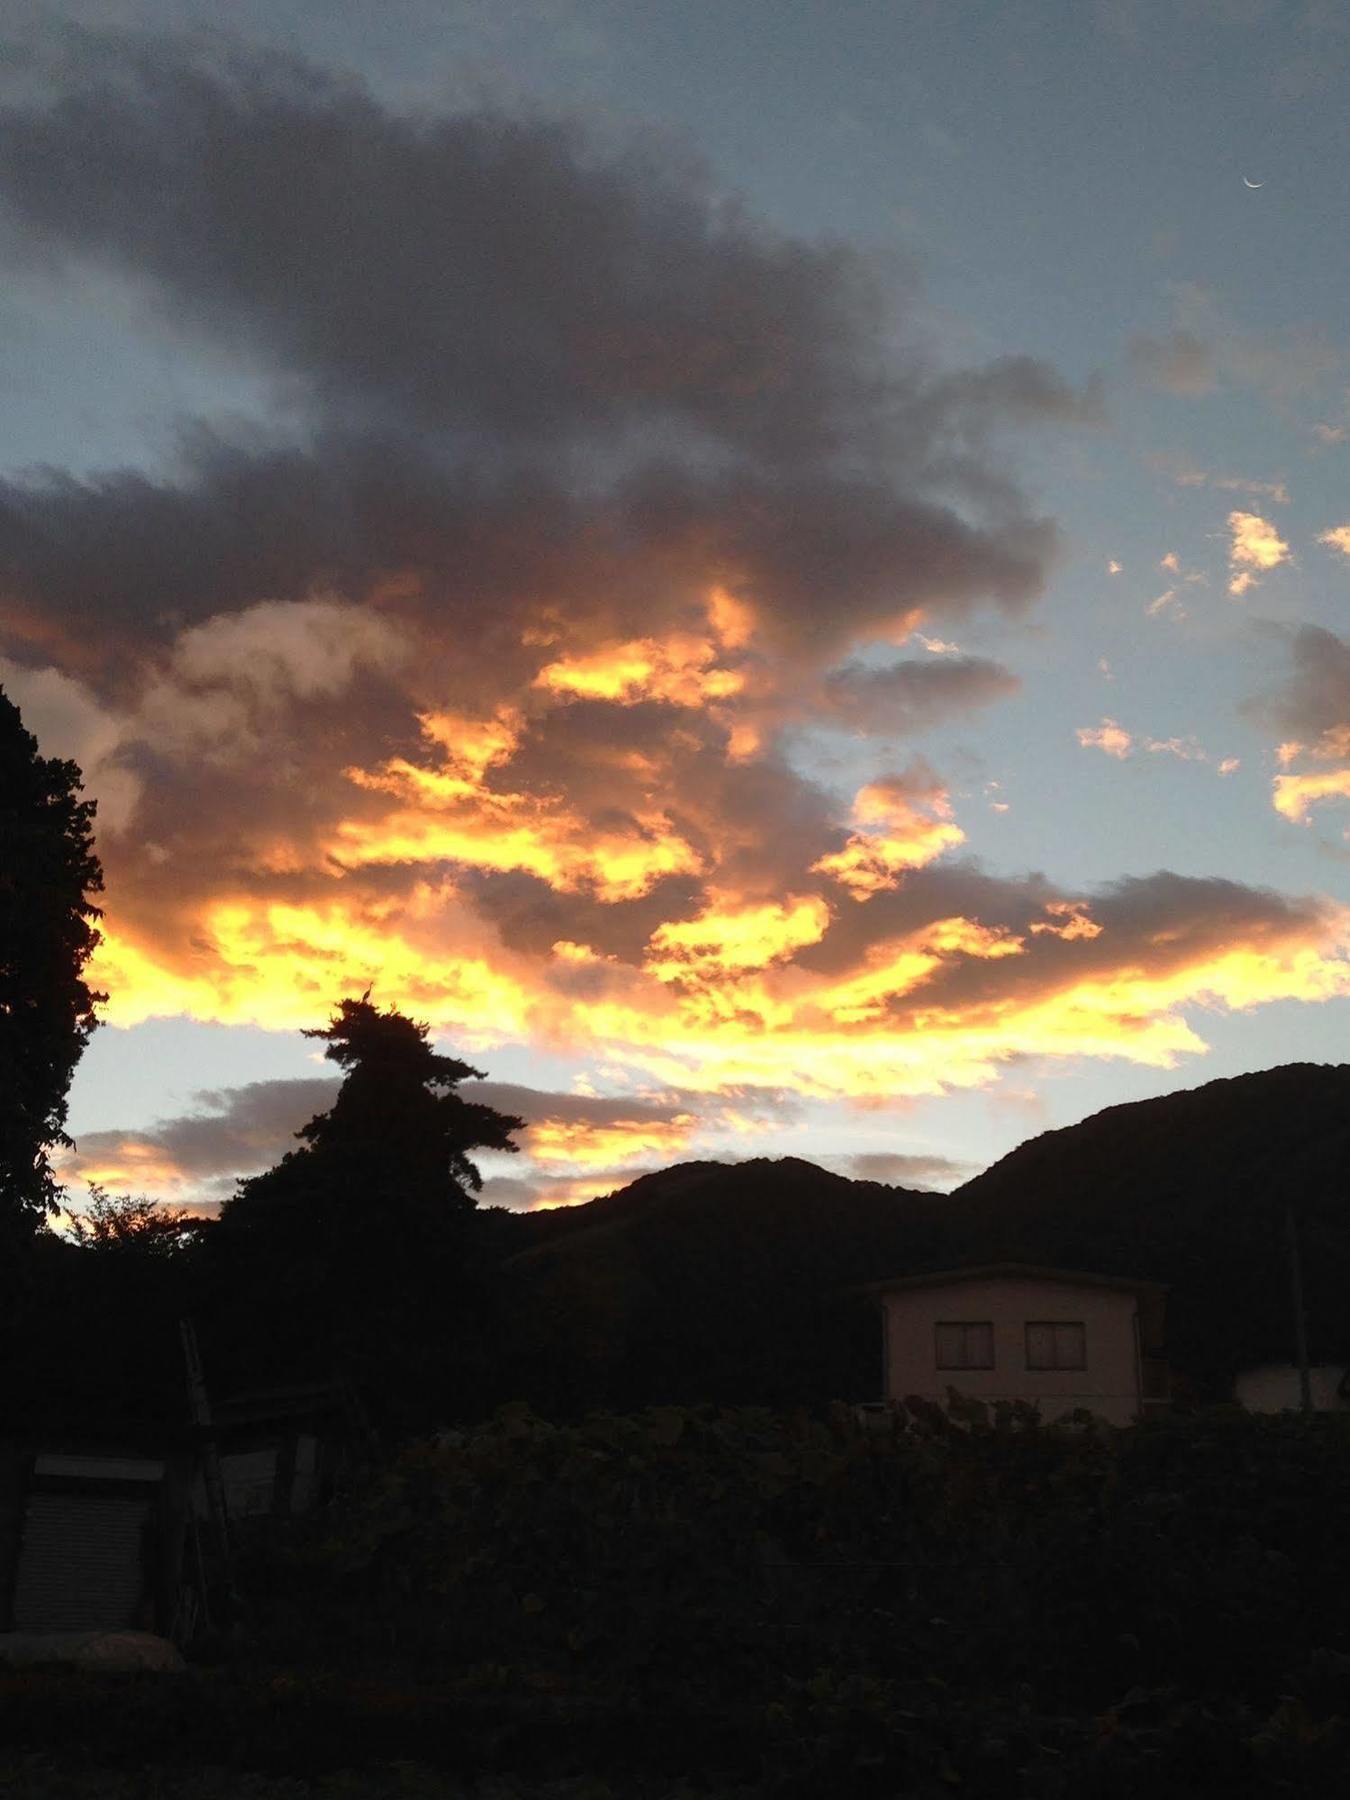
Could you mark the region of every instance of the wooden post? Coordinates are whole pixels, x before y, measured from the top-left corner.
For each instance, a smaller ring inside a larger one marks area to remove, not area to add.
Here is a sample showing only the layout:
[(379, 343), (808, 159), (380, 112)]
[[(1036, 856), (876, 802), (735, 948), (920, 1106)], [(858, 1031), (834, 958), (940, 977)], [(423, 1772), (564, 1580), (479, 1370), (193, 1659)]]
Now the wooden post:
[(217, 1537), (223, 1570), (229, 1572), (229, 1544), (228, 1517), (221, 1465), (195, 1330), (190, 1319), (184, 1318), (178, 1321), (184, 1353), (192, 1415), (202, 1443), (203, 1470), (208, 1502)]
[(1302, 1278), (1301, 1255), (1296, 1219), (1292, 1199), (1286, 1203), (1285, 1223), (1289, 1262), (1291, 1301), (1293, 1315), (1295, 1350), (1300, 1383), (1300, 1407), (1305, 1414), (1313, 1412), (1310, 1374), (1306, 1314)]

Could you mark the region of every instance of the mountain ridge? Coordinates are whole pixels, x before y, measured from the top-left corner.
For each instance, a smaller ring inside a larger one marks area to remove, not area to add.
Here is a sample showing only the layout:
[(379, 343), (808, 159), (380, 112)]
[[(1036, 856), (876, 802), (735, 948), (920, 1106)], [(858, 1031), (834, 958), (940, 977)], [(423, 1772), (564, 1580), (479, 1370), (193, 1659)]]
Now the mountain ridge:
[(1292, 1355), (1285, 1235), (1286, 1206), (1295, 1205), (1302, 1237), (1313, 1359), (1350, 1359), (1350, 1325), (1341, 1296), (1350, 1286), (1350, 1065), (1294, 1063), (1117, 1105), (1027, 1140), (949, 1195), (847, 1178), (795, 1157), (678, 1164), (524, 1228), (502, 1265), (540, 1355), (550, 1333), (596, 1403), (635, 1404), (640, 1399), (749, 1399), (774, 1404), (876, 1390), (876, 1330), (849, 1309), (848, 1286), (975, 1261), (1015, 1260), (1165, 1281), (1170, 1289), (1168, 1348), (1197, 1395), (1223, 1397), (1239, 1365)]

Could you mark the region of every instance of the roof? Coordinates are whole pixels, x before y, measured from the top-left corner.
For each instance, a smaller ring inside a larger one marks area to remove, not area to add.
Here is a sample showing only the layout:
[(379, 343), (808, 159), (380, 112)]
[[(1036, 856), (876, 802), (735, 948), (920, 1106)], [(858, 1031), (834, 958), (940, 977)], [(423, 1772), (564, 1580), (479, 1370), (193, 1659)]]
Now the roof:
[(1146, 1296), (1159, 1296), (1167, 1293), (1167, 1284), (1146, 1279), (1114, 1276), (1100, 1273), (1050, 1267), (1017, 1262), (995, 1262), (894, 1277), (855, 1288), (853, 1292), (861, 1294), (875, 1294), (948, 1285), (974, 1280), (1000, 1278), (1044, 1281), (1066, 1285), (1096, 1287)]

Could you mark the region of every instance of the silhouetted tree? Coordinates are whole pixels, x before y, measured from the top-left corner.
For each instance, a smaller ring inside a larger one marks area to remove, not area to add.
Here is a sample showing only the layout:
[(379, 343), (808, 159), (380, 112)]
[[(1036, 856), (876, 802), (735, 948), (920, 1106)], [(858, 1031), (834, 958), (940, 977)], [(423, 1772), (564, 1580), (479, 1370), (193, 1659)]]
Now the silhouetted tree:
[(266, 1340), (270, 1365), (319, 1375), (337, 1369), (355, 1383), (378, 1413), (401, 1424), (448, 1399), (449, 1386), (464, 1387), (471, 1354), (464, 1315), (482, 1305), (470, 1225), (481, 1178), (471, 1156), (479, 1150), (515, 1151), (511, 1136), (524, 1122), (457, 1094), (459, 1083), (482, 1072), (430, 1048), (428, 1028), (393, 1009), (381, 1011), (366, 998), (343, 1001), (329, 1026), (305, 1033), (326, 1043), (325, 1054), (347, 1072), (333, 1106), (300, 1129), (301, 1144), (272, 1169), (243, 1183), (224, 1208), (213, 1246), (233, 1273), (220, 1308), (238, 1304), (238, 1275), (244, 1275), (262, 1333), (254, 1333), (255, 1350)]
[(42, 757), (36, 740), (24, 727), (17, 708), (0, 689), (0, 1313), (11, 1319), (20, 1293), (33, 1233), (57, 1207), (60, 1189), (51, 1167), (50, 1150), (68, 1141), (64, 1129), (70, 1080), (95, 1023), (96, 996), (83, 979), (84, 967), (99, 938), (94, 922), (101, 914), (89, 897), (102, 889), (102, 871), (93, 847), (94, 802), (81, 800), (81, 773), (74, 762)]

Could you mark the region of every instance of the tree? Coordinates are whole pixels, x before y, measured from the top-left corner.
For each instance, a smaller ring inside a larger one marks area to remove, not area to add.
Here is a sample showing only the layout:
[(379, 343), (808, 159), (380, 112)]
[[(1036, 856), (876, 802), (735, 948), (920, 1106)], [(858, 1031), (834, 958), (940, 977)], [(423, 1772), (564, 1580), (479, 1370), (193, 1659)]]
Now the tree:
[(102, 891), (102, 870), (93, 845), (94, 801), (81, 800), (82, 774), (74, 762), (41, 757), (36, 739), (24, 727), (18, 710), (0, 688), (0, 1226), (21, 1237), (58, 1209), (59, 1186), (51, 1167), (49, 1151), (70, 1141), (65, 1134), (68, 1089), (78, 1060), (96, 1024), (94, 1007), (104, 996), (92, 992), (84, 979), (84, 967), (99, 938), (95, 922), (102, 914), (89, 895)]
[[(524, 1122), (455, 1092), (460, 1083), (483, 1072), (430, 1048), (428, 1027), (393, 1009), (379, 1011), (366, 997), (344, 1000), (328, 1026), (306, 1032), (346, 1074), (333, 1106), (301, 1128), (299, 1146), (267, 1172), (244, 1181), (224, 1208), (210, 1248), (228, 1264), (217, 1311), (227, 1315), (242, 1283), (252, 1299), (250, 1336), (254, 1358), (295, 1373), (328, 1374), (336, 1368), (357, 1386), (376, 1410), (403, 1422), (447, 1394), (450, 1365), (466, 1368), (465, 1320), (482, 1298), (470, 1228), (481, 1178), (471, 1155), (478, 1150), (515, 1151), (511, 1136)], [(389, 1406), (395, 1388), (409, 1403)]]
[(71, 1238), (82, 1249), (102, 1257), (137, 1258), (156, 1265), (183, 1255), (193, 1247), (204, 1228), (201, 1221), (184, 1208), (169, 1206), (144, 1196), (111, 1195), (91, 1181), (89, 1199), (82, 1213), (70, 1215)]
[(240, 1222), (260, 1219), (277, 1207), (313, 1209), (308, 1225), (323, 1224), (329, 1231), (416, 1231), (443, 1240), (475, 1205), (482, 1178), (470, 1155), (474, 1150), (516, 1151), (511, 1136), (524, 1122), (456, 1094), (458, 1084), (483, 1072), (429, 1047), (429, 1028), (392, 1009), (380, 1012), (367, 997), (343, 1000), (329, 1025), (302, 1034), (326, 1042), (325, 1055), (347, 1072), (332, 1109), (311, 1119), (297, 1134), (303, 1147), (289, 1153), (274, 1169), (244, 1182), (222, 1215)]

